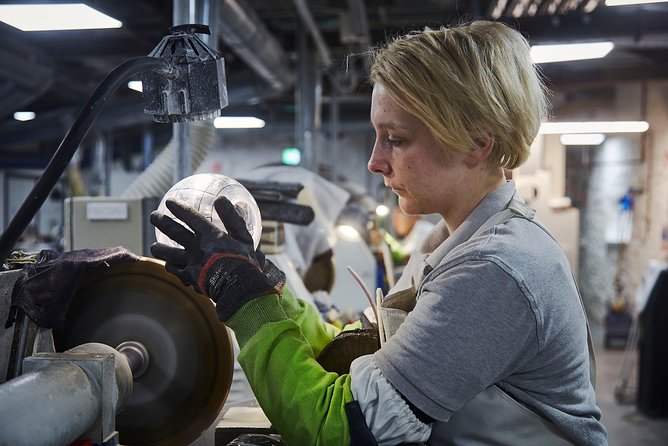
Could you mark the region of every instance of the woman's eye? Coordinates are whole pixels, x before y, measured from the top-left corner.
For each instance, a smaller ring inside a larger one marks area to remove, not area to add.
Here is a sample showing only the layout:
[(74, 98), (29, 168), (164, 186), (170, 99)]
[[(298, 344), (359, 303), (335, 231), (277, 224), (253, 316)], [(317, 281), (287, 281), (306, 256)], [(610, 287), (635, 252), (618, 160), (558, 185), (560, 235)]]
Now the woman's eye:
[(388, 145), (392, 146), (396, 146), (400, 145), (401, 141), (401, 140), (389, 138), (387, 140)]

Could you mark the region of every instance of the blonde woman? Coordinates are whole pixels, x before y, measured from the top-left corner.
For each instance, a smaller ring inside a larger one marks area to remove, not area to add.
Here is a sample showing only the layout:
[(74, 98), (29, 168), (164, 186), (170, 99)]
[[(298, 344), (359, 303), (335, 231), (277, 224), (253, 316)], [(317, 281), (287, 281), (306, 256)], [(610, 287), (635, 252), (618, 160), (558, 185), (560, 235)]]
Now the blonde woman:
[(167, 269), (215, 301), (220, 319), (234, 330), (241, 346), (239, 360), (265, 413), (289, 445), (403, 444), (466, 445), (607, 445), (607, 438), (595, 400), (593, 355), (589, 348), (587, 319), (565, 255), (515, 192), (514, 182), (505, 180), (504, 169), (514, 169), (525, 161), (547, 106), (543, 86), (530, 59), (528, 44), (519, 33), (500, 23), (477, 21), (466, 25), (416, 32), (397, 38), (375, 52), (371, 75), (373, 86), (371, 121), (377, 136), (368, 165), (398, 197), (399, 207), (408, 214), (439, 214), (442, 218), (389, 294), (380, 310), (384, 328), (382, 348), (354, 360), (348, 374), (326, 372), (315, 359), (338, 331), (322, 323), (314, 310), (283, 290), (281, 273), (254, 248), (243, 221), (224, 198), (216, 202), (216, 208), (229, 231), (224, 235), (185, 204), (171, 201), (170, 210), (193, 230), (188, 232), (166, 216), (154, 213), (153, 223), (183, 246), (183, 250), (155, 244), (153, 254), (167, 262)]

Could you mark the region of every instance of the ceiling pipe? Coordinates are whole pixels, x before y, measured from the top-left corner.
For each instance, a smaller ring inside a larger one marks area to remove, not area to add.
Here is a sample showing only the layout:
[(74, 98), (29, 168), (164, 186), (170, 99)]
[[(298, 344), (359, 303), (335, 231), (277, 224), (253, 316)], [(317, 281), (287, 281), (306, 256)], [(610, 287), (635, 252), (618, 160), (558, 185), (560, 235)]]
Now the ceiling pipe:
[(294, 0), (294, 4), (300, 19), (308, 31), (316, 47), (321, 63), (320, 67), (327, 76), (332, 84), (339, 92), (348, 93), (352, 91), (357, 84), (360, 76), (352, 65), (350, 71), (342, 73), (334, 69), (334, 62), (329, 49), (308, 6), (306, 0)]
[(364, 0), (348, 0), (348, 5), (350, 12), (351, 22), (354, 30), (359, 39), (359, 43), (362, 48), (368, 49), (371, 45), (371, 41), (366, 6)]
[(316, 47), (322, 64), (322, 68), (326, 71), (332, 67), (333, 61), (328, 47), (323, 38), (307, 4), (306, 0), (294, 0), (294, 5), (301, 20), (308, 30)]
[[(219, 8), (219, 15), (220, 37), (253, 71), (269, 85), (271, 93), (280, 93), (293, 86), (295, 79), (295, 73), (289, 62), (289, 58), (274, 36), (270, 33), (254, 11), (244, 0), (225, 0)], [(232, 84), (230, 90), (235, 89)]]
[[(349, 16), (352, 29), (354, 33), (353, 41), (348, 43), (349, 52), (353, 55), (361, 58), (364, 70), (368, 74), (371, 67), (370, 49), (372, 45), (367, 14), (367, 9), (364, 0), (348, 0)], [(353, 84), (359, 82), (359, 73), (353, 72)]]

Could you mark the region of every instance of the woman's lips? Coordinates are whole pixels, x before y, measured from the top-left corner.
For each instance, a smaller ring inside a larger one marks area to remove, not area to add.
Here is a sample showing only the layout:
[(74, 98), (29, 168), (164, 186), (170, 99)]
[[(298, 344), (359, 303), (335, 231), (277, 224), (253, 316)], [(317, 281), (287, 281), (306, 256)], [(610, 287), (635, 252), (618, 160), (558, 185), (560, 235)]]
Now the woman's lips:
[(398, 193), (404, 191), (404, 189), (399, 187), (394, 186), (388, 183), (389, 184), (385, 184), (386, 187), (391, 189), (395, 194), (400, 194)]

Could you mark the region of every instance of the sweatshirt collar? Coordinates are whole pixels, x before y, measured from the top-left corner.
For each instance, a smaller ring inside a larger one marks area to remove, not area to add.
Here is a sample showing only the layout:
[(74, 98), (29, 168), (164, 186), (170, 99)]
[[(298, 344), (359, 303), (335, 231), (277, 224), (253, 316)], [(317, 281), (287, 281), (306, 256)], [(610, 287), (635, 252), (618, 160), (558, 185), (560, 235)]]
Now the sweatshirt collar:
[[(434, 247), (431, 254), (428, 246), (423, 245), (427, 252), (424, 253), (426, 263), (433, 269), (437, 266), (444, 257), (453, 249), (470, 238), (490, 217), (506, 208), (514, 195), (516, 190), (514, 182), (511, 180), (486, 195), (483, 199), (455, 231), (451, 234), (441, 243)], [(442, 219), (431, 234), (436, 234), (446, 232), (445, 223)]]

